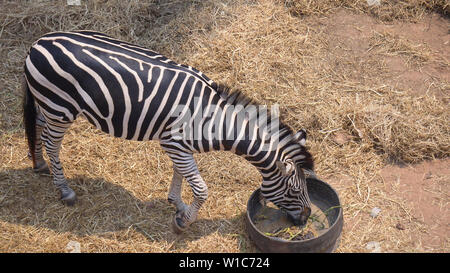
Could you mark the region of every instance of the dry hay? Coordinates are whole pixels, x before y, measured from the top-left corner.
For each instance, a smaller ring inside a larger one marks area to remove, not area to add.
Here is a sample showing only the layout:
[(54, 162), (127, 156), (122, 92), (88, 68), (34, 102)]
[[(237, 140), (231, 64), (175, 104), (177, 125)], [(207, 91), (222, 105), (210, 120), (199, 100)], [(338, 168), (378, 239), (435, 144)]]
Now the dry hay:
[[(299, 0), (283, 0), (284, 3), (293, 16), (299, 16), (322, 15), (333, 13), (337, 8), (345, 8), (356, 12), (369, 14), (378, 19), (387, 22), (391, 22), (395, 20), (405, 20), (416, 21), (422, 19), (424, 15), (431, 11), (437, 12), (445, 16), (450, 16), (450, 4), (445, 0), (402, 0), (398, 1), (390, 0), (380, 0), (378, 5), (377, 1), (357, 0), (325, 0), (321, 1)], [(368, 3), (372, 3), (372, 5), (368, 5)]]
[[(401, 197), (390, 194), (378, 171), (389, 162), (413, 163), (436, 158), (448, 158), (450, 151), (448, 95), (449, 81), (437, 80), (430, 82), (427, 91), (416, 95), (413, 90), (395, 87), (390, 80), (392, 72), (386, 62), (386, 58), (399, 58), (409, 67), (423, 67), (429, 64), (438, 64), (447, 72), (450, 64), (425, 44), (417, 44), (400, 35), (372, 30), (364, 33), (368, 37), (359, 44), (334, 35), (327, 20), (343, 9), (355, 14), (372, 14), (376, 20), (394, 22), (399, 19), (418, 21), (431, 9), (448, 16), (448, 8), (443, 1), (382, 1), (382, 6), (369, 8), (365, 1), (260, 1), (93, 1), (78, 7), (67, 7), (63, 1), (3, 2), (0, 17), (0, 56), (4, 61), (0, 68), (0, 79), (4, 85), (0, 90), (0, 252), (62, 252), (70, 240), (79, 241), (83, 252), (249, 252), (257, 251), (245, 233), (243, 215), (248, 197), (259, 186), (260, 177), (256, 170), (242, 158), (226, 153), (212, 153), (196, 155), (200, 170), (209, 187), (210, 197), (200, 212), (199, 219), (183, 236), (175, 236), (169, 227), (174, 210), (166, 201), (172, 165), (156, 143), (128, 142), (98, 134), (84, 119), (75, 123), (64, 140), (61, 156), (69, 183), (78, 194), (79, 202), (73, 209), (60, 204), (50, 178), (31, 174), (22, 127), (19, 90), (23, 61), (32, 41), (46, 32), (58, 30), (92, 29), (154, 49), (177, 61), (189, 64), (205, 72), (209, 77), (240, 89), (250, 97), (266, 105), (279, 104), (284, 120), (295, 129), (306, 128), (309, 134), (308, 143), (316, 159), (317, 173), (338, 189), (344, 209), (345, 226), (339, 252), (367, 251), (364, 246), (370, 241), (382, 241), (384, 251), (401, 252), (428, 251), (449, 251), (448, 243), (432, 249), (424, 249), (412, 234), (426, 233), (428, 227), (417, 219)], [(374, 220), (368, 216), (368, 211), (375, 206), (382, 207), (382, 214)], [(188, 202), (192, 200), (190, 189), (185, 185), (182, 196)], [(394, 228), (398, 222), (406, 223), (407, 229), (401, 232)]]

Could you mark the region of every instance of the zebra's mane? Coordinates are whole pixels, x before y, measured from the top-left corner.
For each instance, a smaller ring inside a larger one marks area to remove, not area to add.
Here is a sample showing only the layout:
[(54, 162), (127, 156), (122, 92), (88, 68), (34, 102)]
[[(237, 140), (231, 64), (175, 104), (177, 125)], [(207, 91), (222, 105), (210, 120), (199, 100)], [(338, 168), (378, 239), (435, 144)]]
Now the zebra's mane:
[[(240, 90), (235, 88), (234, 89), (227, 85), (219, 83), (219, 84), (214, 83), (213, 87), (223, 100), (224, 99), (227, 103), (235, 106), (240, 105), (244, 107), (251, 105), (259, 106), (260, 104), (246, 95)], [(275, 119), (279, 119), (279, 133), (287, 133), (289, 138), (289, 142), (293, 142), (293, 137), (295, 133), (292, 128), (285, 123), (281, 115), (274, 115), (266, 106), (267, 112), (267, 120), (269, 121)]]

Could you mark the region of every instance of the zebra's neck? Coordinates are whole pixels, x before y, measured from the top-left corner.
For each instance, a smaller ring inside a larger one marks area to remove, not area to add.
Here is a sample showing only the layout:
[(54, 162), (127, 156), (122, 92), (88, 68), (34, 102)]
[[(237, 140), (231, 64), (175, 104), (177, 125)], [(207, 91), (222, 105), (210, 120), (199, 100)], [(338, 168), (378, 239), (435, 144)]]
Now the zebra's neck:
[[(290, 141), (291, 139), (291, 131), (288, 127), (281, 123), (277, 115), (270, 114), (269, 109), (265, 106), (256, 105), (249, 99), (240, 93), (225, 94), (227, 96), (220, 96), (214, 110), (210, 116), (209, 123), (202, 125), (203, 133), (201, 142), (203, 149), (201, 152), (213, 150), (220, 150), (232, 152), (243, 157), (254, 166), (258, 169), (264, 178), (274, 177), (280, 174), (275, 165), (275, 161), (282, 160), (287, 156), (291, 155), (295, 148)], [(278, 112), (278, 109), (274, 108), (270, 112)]]
[[(225, 148), (224, 150), (227, 150), (243, 157), (250, 163), (257, 168), (265, 180), (271, 180), (281, 174), (276, 167), (275, 161), (281, 161), (288, 156), (289, 156), (293, 148), (289, 141), (289, 132), (282, 128), (280, 129), (274, 128), (275, 131), (270, 132), (265, 135), (265, 139), (263, 139), (259, 136), (251, 136), (250, 139), (236, 140), (232, 141), (233, 145), (230, 147), (228, 143), (224, 144)], [(249, 126), (247, 131), (253, 131), (264, 130), (257, 126)], [(250, 135), (246, 135), (247, 138)]]
[[(181, 113), (162, 136), (163, 141), (177, 139), (179, 148), (194, 152), (229, 151), (242, 156), (259, 170), (264, 177), (275, 175), (275, 161), (283, 159), (292, 149), (290, 141), (291, 130), (281, 123), (277, 115), (270, 114), (267, 107), (254, 104), (246, 96), (239, 92), (230, 93), (216, 86), (212, 88), (205, 86), (198, 95), (193, 97), (188, 107), (182, 107)], [(270, 112), (275, 112), (273, 108)]]

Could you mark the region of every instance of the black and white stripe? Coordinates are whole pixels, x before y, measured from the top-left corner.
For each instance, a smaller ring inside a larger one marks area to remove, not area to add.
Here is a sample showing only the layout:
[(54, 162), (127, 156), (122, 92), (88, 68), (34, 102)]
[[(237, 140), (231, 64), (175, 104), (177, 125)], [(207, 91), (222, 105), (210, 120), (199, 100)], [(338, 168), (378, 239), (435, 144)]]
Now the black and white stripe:
[[(260, 170), (263, 177), (262, 192), (265, 197), (298, 218), (304, 208), (310, 206), (303, 170), (313, 170), (312, 156), (304, 148), (305, 132), (301, 131), (294, 135), (290, 129), (268, 114), (251, 111), (255, 105), (239, 92), (230, 93), (223, 87), (216, 84), (199, 71), (189, 66), (178, 64), (160, 54), (132, 44), (117, 40), (100, 33), (86, 31), (49, 33), (33, 43), (25, 63), (25, 74), (28, 97), (24, 105), (26, 126), (35, 170), (43, 170), (47, 166), (42, 157), (42, 141), (46, 147), (55, 184), (61, 189), (63, 200), (74, 201), (75, 193), (67, 186), (59, 159), (59, 150), (63, 136), (73, 121), (81, 114), (99, 129), (113, 136), (131, 140), (158, 140), (173, 162), (174, 174), (168, 200), (178, 208), (174, 226), (182, 229), (194, 221), (199, 209), (208, 196), (207, 187), (200, 175), (192, 154), (196, 152), (205, 152), (215, 150), (227, 150), (243, 156)], [(181, 181), (183, 177), (190, 183), (195, 199), (189, 207), (181, 201)], [(34, 121), (26, 120), (35, 106), (33, 99), (36, 103)], [(265, 125), (268, 133), (258, 134)]]

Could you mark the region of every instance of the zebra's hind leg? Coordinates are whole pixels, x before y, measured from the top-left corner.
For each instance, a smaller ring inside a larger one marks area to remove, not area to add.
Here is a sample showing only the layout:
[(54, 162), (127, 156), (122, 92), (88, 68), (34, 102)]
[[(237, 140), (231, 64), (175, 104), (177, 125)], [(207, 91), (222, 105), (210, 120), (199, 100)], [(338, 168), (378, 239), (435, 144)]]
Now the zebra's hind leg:
[(53, 183), (60, 191), (61, 196), (61, 200), (68, 205), (73, 205), (76, 199), (76, 195), (74, 191), (67, 185), (67, 182), (63, 172), (62, 166), (60, 162), (59, 155), (61, 144), (65, 133), (73, 122), (65, 122), (55, 121), (50, 119), (46, 119), (46, 126), (44, 130), (42, 135), (42, 139), (45, 144), (47, 154), (50, 160), (50, 164), (51, 172), (53, 176)]
[[(43, 149), (42, 141), (41, 137), (46, 125), (46, 123), (45, 119), (42, 114), (37, 107), (36, 126), (35, 151), (34, 150), (35, 157), (35, 166), (33, 167), (33, 171), (37, 173), (51, 174), (47, 163), (44, 159), (43, 156)], [(31, 158), (31, 154), (29, 154), (30, 159)]]

